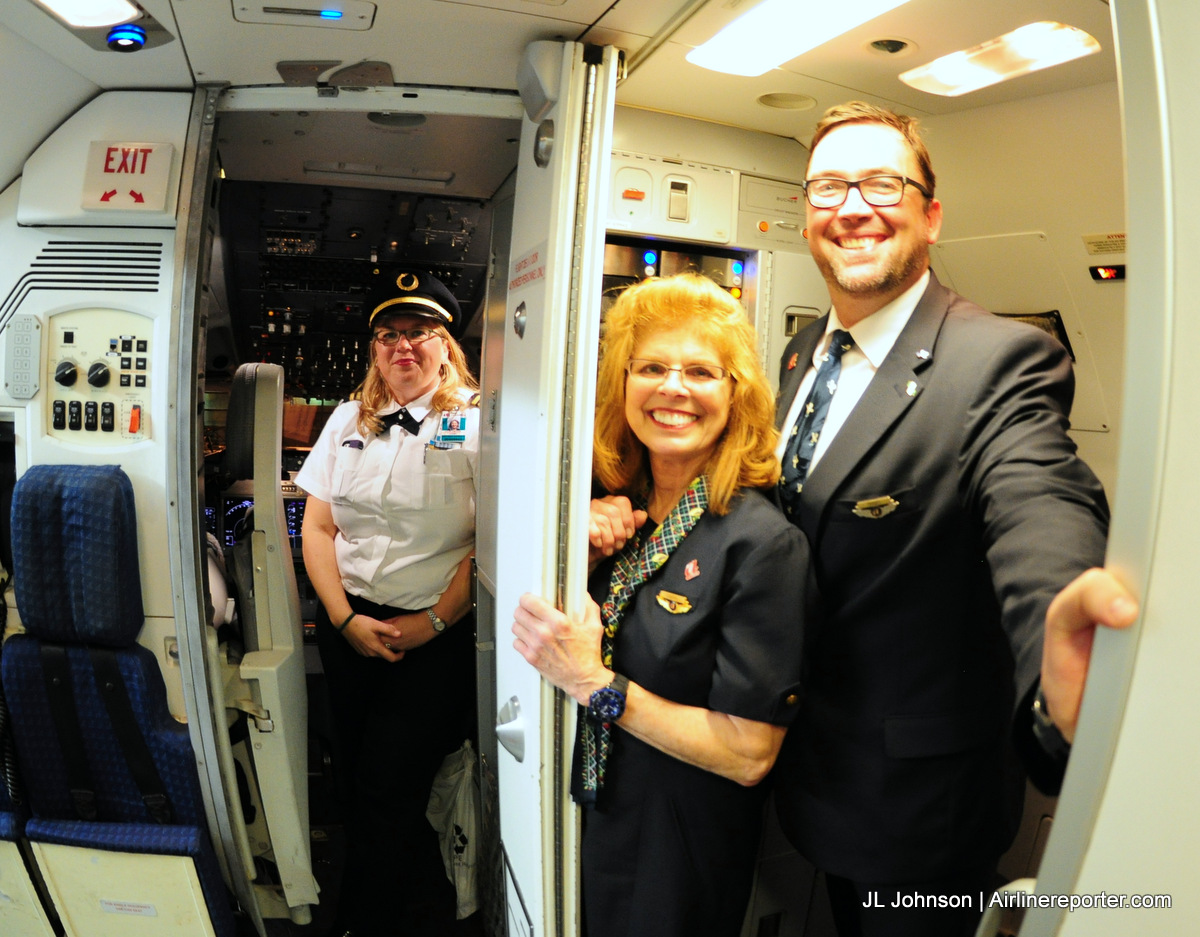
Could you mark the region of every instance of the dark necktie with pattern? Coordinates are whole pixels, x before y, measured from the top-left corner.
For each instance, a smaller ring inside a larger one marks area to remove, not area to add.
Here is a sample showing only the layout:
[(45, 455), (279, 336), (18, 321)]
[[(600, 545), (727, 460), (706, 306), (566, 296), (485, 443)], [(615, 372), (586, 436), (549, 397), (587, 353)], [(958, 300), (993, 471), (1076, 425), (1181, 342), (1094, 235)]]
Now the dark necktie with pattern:
[(398, 411), (385, 415), (380, 416), (381, 426), (379, 433), (382, 435), (388, 432), (392, 426), (399, 425), (412, 436), (417, 436), (422, 422), (416, 419), (402, 406)]
[(799, 496), (808, 473), (833, 394), (836, 390), (840, 374), (842, 355), (855, 345), (849, 332), (839, 329), (832, 332), (828, 349), (817, 371), (810, 394), (794, 426), (783, 455), (780, 485), (784, 509), (790, 518), (798, 507)]

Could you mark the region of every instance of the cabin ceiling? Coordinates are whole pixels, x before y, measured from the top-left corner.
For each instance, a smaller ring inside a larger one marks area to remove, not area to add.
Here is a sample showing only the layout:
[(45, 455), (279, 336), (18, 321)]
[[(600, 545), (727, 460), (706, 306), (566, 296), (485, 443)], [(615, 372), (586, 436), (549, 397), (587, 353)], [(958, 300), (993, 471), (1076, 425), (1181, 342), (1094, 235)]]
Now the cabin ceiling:
[[(1117, 80), (1110, 16), (1107, 0), (914, 0), (763, 75), (751, 79), (715, 73), (686, 63), (684, 55), (754, 4), (755, 0), (450, 0), (378, 0), (369, 30), (244, 22), (261, 14), (263, 3), (252, 0), (140, 0), (142, 7), (177, 39), (130, 55), (92, 49), (29, 0), (2, 0), (0, 24), (60, 61), (64, 70), (106, 89), (188, 89), (198, 83), (219, 82), (243, 88), (283, 85), (279, 62), (341, 63), (313, 67), (314, 80), (328, 82), (337, 68), (368, 62), (386, 62), (395, 85), (515, 91), (515, 76), (523, 48), (536, 39), (564, 39), (619, 46), (635, 65), (616, 93), (618, 104), (693, 117), (805, 141), (826, 107), (857, 97), (921, 116), (936, 115)], [(1102, 53), (956, 98), (940, 97), (913, 90), (897, 80), (899, 73), (943, 54), (987, 40), (1026, 23), (1054, 19), (1086, 30), (1101, 42)], [(494, 168), (465, 166), (474, 153), (488, 154), (486, 145), (463, 152), (461, 130), (455, 121), (433, 121), (420, 132), (408, 134), (410, 168), (439, 166), (449, 152), (459, 164), (449, 168), (468, 193), (485, 195), (497, 176)], [(314, 112), (305, 119), (305, 160), (387, 166), (369, 150), (396, 137), (379, 131), (361, 134), (333, 112)], [(763, 94), (788, 94), (812, 100), (806, 109), (781, 110), (758, 103)], [(246, 177), (284, 179), (287, 161), (260, 159)], [(910, 44), (903, 53), (889, 56), (870, 47), (873, 40), (899, 38)], [(508, 121), (487, 131), (506, 140), (514, 125)], [(349, 140), (362, 139), (364, 153), (346, 152)], [(683, 20), (668, 36), (661, 35), (668, 24)], [(252, 147), (238, 157), (254, 163)], [(678, 14), (695, 8), (689, 19)]]

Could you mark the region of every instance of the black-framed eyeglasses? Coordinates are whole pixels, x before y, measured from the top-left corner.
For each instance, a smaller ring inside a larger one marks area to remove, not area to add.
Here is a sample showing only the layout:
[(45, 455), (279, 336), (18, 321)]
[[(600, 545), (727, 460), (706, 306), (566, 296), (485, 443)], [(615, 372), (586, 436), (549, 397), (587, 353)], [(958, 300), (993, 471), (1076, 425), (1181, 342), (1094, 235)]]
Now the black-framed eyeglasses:
[(875, 175), (855, 181), (835, 178), (815, 178), (804, 181), (803, 186), (808, 203), (815, 208), (838, 208), (844, 203), (851, 188), (857, 189), (865, 202), (874, 207), (890, 207), (898, 204), (903, 200), (905, 186), (912, 186), (929, 200), (933, 194), (921, 184), (905, 176), (893, 175)]
[(373, 336), (375, 341), (382, 345), (389, 347), (396, 345), (402, 336), (412, 345), (420, 344), (432, 338), (437, 334), (434, 329), (427, 327), (415, 327), (401, 330), (391, 329), (375, 331)]
[(662, 362), (649, 359), (630, 359), (626, 369), (630, 378), (647, 383), (662, 383), (672, 371), (679, 373), (681, 381), (689, 386), (700, 386), (722, 380), (731, 373), (728, 369), (718, 366), (706, 364), (690, 364), (677, 367), (671, 367)]

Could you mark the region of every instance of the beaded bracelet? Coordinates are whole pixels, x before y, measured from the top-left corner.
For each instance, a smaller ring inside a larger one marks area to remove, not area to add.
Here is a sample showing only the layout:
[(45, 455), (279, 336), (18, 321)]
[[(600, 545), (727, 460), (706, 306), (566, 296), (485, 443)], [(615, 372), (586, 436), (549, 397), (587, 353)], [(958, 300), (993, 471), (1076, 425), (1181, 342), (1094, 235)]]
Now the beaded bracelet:
[(339, 633), (343, 632), (357, 613), (351, 612), (349, 616), (338, 626), (337, 625), (336, 629)]

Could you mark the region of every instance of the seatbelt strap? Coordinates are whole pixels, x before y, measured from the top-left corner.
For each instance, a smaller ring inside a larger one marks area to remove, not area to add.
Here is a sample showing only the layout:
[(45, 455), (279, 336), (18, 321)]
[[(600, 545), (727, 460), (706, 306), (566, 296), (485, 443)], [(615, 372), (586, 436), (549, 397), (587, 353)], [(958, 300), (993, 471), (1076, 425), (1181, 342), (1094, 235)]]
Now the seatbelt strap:
[(91, 647), (88, 651), (96, 678), (98, 689), (108, 711), (110, 721), (132, 775), (150, 815), (156, 823), (166, 824), (171, 822), (171, 807), (165, 788), (154, 763), (152, 755), (138, 725), (127, 691), (116, 653), (112, 649)]
[(55, 727), (66, 770), (68, 787), (77, 816), (83, 820), (95, 820), (97, 815), (95, 790), (87, 763), (82, 733), (77, 719), (67, 650), (63, 645), (42, 644), (40, 650), (45, 686), (51, 717)]

